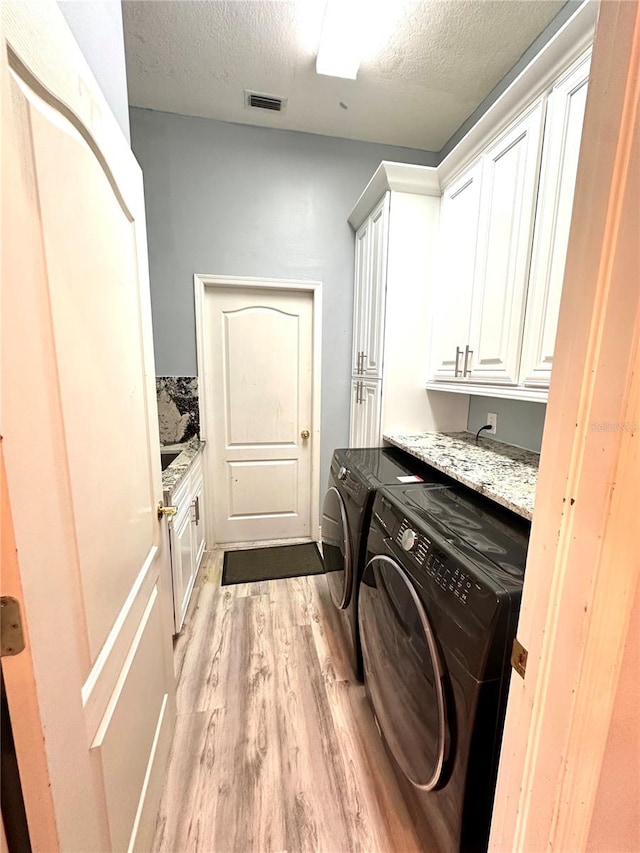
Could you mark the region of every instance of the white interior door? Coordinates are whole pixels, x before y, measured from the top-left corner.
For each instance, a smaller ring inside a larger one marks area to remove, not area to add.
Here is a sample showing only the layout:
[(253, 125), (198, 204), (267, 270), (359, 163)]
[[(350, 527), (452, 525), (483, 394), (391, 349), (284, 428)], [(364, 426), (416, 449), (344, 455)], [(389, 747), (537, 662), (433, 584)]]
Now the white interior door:
[(264, 288), (210, 287), (205, 295), (208, 350), (204, 355), (205, 374), (210, 377), (206, 393), (211, 399), (212, 422), (206, 424), (207, 435), (213, 438), (207, 457), (213, 481), (214, 522), (215, 538), (217, 543), (244, 542), (307, 537), (311, 535), (311, 471), (313, 363), (313, 297), (310, 291), (272, 290)]
[(1, 433), (7, 482), (2, 507), (3, 541), (3, 592), (20, 600), (27, 638), (24, 652), (2, 660), (32, 842), (34, 850), (120, 850), (149, 848), (175, 713), (169, 596), (157, 502), (161, 497), (142, 174), (55, 3), (4, 3), (2, 10), (2, 338)]

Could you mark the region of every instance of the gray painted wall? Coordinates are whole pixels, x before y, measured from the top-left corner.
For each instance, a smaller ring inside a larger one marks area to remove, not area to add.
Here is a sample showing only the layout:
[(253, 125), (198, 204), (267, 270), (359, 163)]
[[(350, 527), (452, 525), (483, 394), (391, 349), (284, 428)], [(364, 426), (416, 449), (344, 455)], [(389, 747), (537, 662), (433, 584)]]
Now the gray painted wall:
[(129, 115), (121, 0), (59, 0), (58, 5), (63, 14), (128, 142), (130, 141)]
[(546, 410), (546, 404), (533, 402), (511, 400), (481, 396), (470, 396), (468, 431), (475, 432), (486, 423), (487, 413), (496, 413), (498, 417), (497, 428), (495, 437), (489, 437), (487, 433), (483, 433), (485, 438), (515, 445), (538, 452), (540, 451)]
[(267, 129), (138, 109), (131, 109), (132, 148), (144, 172), (157, 375), (191, 376), (197, 374), (193, 286), (194, 273), (319, 280), (323, 282), (323, 323), (321, 480), (324, 484), (332, 449), (348, 443), (352, 322), (354, 238), (346, 217), (382, 159), (433, 165), (435, 154), (296, 132)]

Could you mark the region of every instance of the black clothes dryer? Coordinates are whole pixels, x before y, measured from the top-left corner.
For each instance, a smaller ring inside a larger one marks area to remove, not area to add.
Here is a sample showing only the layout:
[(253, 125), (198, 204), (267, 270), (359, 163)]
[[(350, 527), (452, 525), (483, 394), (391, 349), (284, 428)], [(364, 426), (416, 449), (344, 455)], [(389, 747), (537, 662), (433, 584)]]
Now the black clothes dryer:
[(357, 588), (366, 555), (366, 542), (374, 496), (382, 486), (393, 487), (420, 484), (419, 488), (441, 486), (451, 481), (414, 457), (394, 447), (379, 448), (335, 449), (332, 459), (328, 487), (323, 506), (321, 528), (323, 558), (332, 599), (344, 616), (350, 656), (356, 677), (362, 680), (362, 668), (357, 619)]
[(366, 688), (382, 736), (413, 815), (443, 853), (486, 850), (509, 681), (509, 661), (519, 611), (530, 524), (458, 485), (443, 489), (384, 489), (378, 492), (373, 507), (365, 566), (359, 590), (359, 622)]

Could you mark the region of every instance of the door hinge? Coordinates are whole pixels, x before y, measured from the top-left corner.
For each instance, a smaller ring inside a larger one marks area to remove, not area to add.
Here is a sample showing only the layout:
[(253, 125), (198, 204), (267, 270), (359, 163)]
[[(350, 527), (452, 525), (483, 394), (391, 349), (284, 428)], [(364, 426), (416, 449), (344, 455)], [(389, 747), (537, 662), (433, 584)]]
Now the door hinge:
[(19, 602), (14, 598), (7, 596), (0, 597), (0, 656), (11, 656), (19, 654), (25, 647)]
[(524, 679), (525, 675), (528, 655), (528, 651), (522, 645), (517, 638), (514, 638), (511, 659), (511, 664), (515, 671)]

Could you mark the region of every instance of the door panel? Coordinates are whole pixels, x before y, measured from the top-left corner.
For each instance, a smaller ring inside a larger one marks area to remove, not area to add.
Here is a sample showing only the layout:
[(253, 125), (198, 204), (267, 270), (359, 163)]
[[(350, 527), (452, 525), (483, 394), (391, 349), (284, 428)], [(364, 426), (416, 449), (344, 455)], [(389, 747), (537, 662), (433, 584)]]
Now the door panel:
[[(149, 444), (144, 353), (140, 341), (141, 308), (134, 229), (130, 216), (86, 142), (69, 126), (54, 120), (46, 104), (31, 95), (29, 112), (51, 309), (56, 359), (59, 373), (60, 404), (63, 410), (71, 497), (74, 506), (80, 578), (89, 644), (84, 673), (89, 671), (153, 546), (155, 529), (153, 468), (158, 464), (147, 450)], [(127, 427), (127, 441), (113, 425), (110, 409), (110, 395), (116, 396), (118, 416)], [(68, 193), (70, 170), (84, 193)], [(91, 379), (87, 374), (87, 362), (77, 354), (91, 354)], [(130, 499), (126, 501), (113, 500), (125, 486)], [(113, 536), (113, 530), (126, 531), (126, 536)], [(94, 451), (87, 454), (87, 436)]]
[(382, 378), (382, 370), (386, 292), (389, 211), (389, 192), (373, 212), (369, 219), (370, 263), (367, 280), (363, 289), (364, 299), (364, 331), (362, 373), (369, 378)]
[(461, 375), (463, 358), (456, 358), (456, 349), (463, 352), (468, 343), (478, 227), (482, 165), (479, 161), (472, 166), (445, 191), (442, 202), (441, 215), (440, 250), (438, 265), (438, 277), (439, 287), (436, 295), (435, 318), (432, 326), (434, 343), (432, 362), (433, 377), (449, 380)]
[(354, 305), (354, 318), (353, 325), (354, 333), (352, 363), (352, 374), (360, 376), (362, 369), (361, 356), (366, 346), (366, 333), (368, 289), (370, 262), (370, 221), (368, 218), (356, 234), (355, 245)]
[(470, 339), (472, 353), (469, 363), (471, 380), (517, 383), (528, 271), (529, 253), (534, 218), (543, 109), (540, 104), (521, 121), (496, 142), (484, 156), (483, 188), (477, 265), (473, 296)]
[(381, 433), (381, 404), (382, 380), (352, 380), (350, 431), (350, 447), (375, 447), (380, 446), (382, 438)]
[(266, 306), (253, 306), (235, 311), (227, 311), (224, 315), (223, 350), (222, 355), (225, 368), (224, 387), (226, 409), (227, 447), (236, 447), (247, 445), (292, 445), (297, 443), (298, 410), (299, 404), (297, 396), (300, 335), (300, 317)]
[(229, 498), (230, 518), (235, 519), (243, 516), (295, 514), (298, 508), (297, 499), (298, 464), (296, 459), (272, 460), (249, 462), (230, 462), (227, 468), (229, 480)]
[[(2, 154), (3, 180), (2, 445), (9, 489), (2, 505), (3, 527), (15, 534), (14, 560), (3, 564), (3, 592), (20, 598), (27, 637), (27, 650), (3, 664), (30, 830), (34, 849), (107, 850), (149, 846), (175, 715), (171, 638), (171, 595), (161, 526), (154, 509), (162, 494), (160, 473), (142, 180), (140, 171), (55, 3), (22, 4), (9, 1), (2, 5)], [(143, 653), (148, 680), (142, 705), (132, 713), (129, 692), (139, 688), (138, 660)]]
[(555, 87), (549, 98), (548, 113), (540, 181), (525, 323), (520, 381), (532, 386), (548, 386), (550, 379), (573, 205), (573, 201), (586, 101), (590, 62), (586, 60)]
[[(128, 656), (123, 671), (104, 718), (99, 727), (92, 749), (99, 755), (103, 768), (112, 847), (116, 851), (126, 850), (138, 812), (142, 807), (148, 756), (152, 754), (157, 732), (161, 729), (167, 706), (163, 688), (164, 674), (162, 663), (155, 650), (162, 641), (163, 626), (157, 592), (154, 588)], [(131, 796), (132, 789), (140, 792), (140, 799)]]
[(303, 431), (311, 429), (312, 405), (312, 320), (313, 300), (311, 292), (236, 287), (232, 288), (214, 287), (209, 289), (205, 297), (208, 334), (211, 344), (205, 369), (211, 377), (211, 391), (216, 419), (206, 426), (213, 438), (213, 452), (209, 457), (212, 468), (216, 505), (214, 509), (217, 542), (247, 542), (272, 539), (305, 537), (310, 534), (311, 438), (302, 438)]

